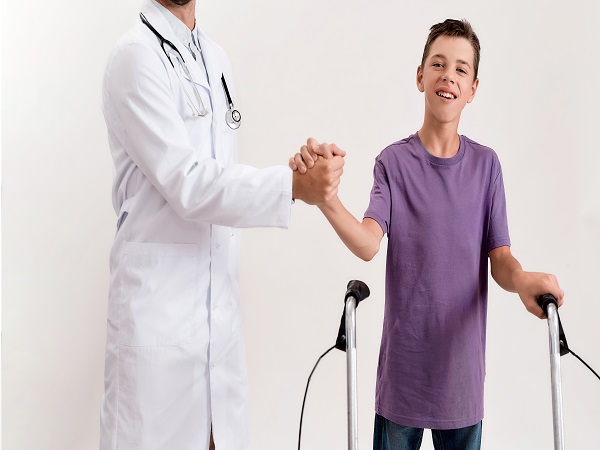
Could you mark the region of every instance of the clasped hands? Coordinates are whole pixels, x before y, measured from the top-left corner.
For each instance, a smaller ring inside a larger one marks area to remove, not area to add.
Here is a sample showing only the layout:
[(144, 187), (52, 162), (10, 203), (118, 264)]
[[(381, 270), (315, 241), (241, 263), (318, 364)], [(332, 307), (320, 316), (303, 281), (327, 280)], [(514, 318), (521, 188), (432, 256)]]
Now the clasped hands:
[(293, 172), (292, 198), (301, 200), (308, 204), (317, 205), (328, 202), (337, 195), (338, 188), (343, 170), (345, 151), (341, 150), (334, 144), (321, 143), (310, 137), (306, 144), (301, 147), (300, 152), (295, 154), (289, 161), (289, 165)]

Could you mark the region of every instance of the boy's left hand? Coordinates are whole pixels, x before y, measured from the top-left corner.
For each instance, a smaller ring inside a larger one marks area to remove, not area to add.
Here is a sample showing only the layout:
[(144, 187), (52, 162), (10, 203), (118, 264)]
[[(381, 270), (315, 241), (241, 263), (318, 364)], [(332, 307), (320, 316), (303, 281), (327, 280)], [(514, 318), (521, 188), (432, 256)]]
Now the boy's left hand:
[(523, 271), (518, 274), (517, 291), (524, 305), (529, 312), (541, 319), (545, 319), (546, 315), (537, 302), (538, 297), (545, 294), (551, 294), (556, 298), (559, 308), (564, 302), (564, 291), (561, 289), (555, 276), (551, 274), (536, 272), (527, 272)]
[(551, 294), (557, 299), (557, 303), (559, 307), (564, 303), (564, 293), (558, 284), (557, 278), (551, 274), (536, 272), (529, 272), (523, 271), (520, 264), (511, 253), (510, 246), (503, 246), (493, 249), (489, 254), (491, 265), (491, 270), (494, 280), (505, 290), (518, 293), (524, 305), (528, 311), (537, 317), (543, 319), (547, 317), (541, 307), (537, 303), (538, 297), (545, 294)]

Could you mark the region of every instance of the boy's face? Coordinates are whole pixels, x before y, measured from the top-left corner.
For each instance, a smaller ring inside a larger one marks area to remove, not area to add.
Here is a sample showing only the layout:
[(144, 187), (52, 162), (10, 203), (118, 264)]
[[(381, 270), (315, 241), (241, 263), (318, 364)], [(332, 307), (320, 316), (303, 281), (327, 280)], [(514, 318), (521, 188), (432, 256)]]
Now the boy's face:
[(440, 36), (433, 42), (423, 67), (419, 66), (417, 72), (417, 85), (420, 92), (425, 92), (426, 117), (442, 124), (456, 122), (457, 127), (461, 112), (465, 106), (473, 100), (477, 89), (479, 80), (474, 80), (474, 69), (473, 65), (474, 55), (473, 48), (467, 39), (444, 36)]

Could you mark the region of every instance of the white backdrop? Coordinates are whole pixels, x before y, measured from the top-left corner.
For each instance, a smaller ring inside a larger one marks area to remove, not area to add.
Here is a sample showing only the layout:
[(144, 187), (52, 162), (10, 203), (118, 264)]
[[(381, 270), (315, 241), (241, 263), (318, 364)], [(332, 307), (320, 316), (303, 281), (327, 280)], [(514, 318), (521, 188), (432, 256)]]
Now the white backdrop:
[[(513, 250), (526, 269), (555, 273), (568, 296), (561, 314), (570, 345), (596, 369), (600, 369), (597, 282), (600, 271), (600, 222), (597, 81), (600, 68), (596, 19), (600, 13), (598, 1), (429, 1), (305, 0), (297, 3), (278, 0), (199, 0), (198, 17), (201, 27), (226, 49), (233, 63), (244, 122), (240, 130), (240, 161), (261, 167), (285, 163), (308, 136), (336, 143), (348, 152), (340, 197), (359, 218), (367, 207), (374, 158), (386, 145), (416, 131), (422, 122), (423, 99), (413, 82), (429, 26), (448, 17), (470, 19), (482, 42), (479, 92), (463, 114), (460, 132), (497, 150), (503, 164)], [(33, 0), (28, 2), (2, 2), (2, 364), (3, 449), (9, 450), (84, 450), (97, 448), (103, 379), (109, 251), (116, 221), (110, 201), (112, 166), (99, 102), (104, 63), (113, 44), (137, 18), (139, 0), (79, 2)], [(248, 230), (243, 232), (242, 285), (250, 385), (251, 450), (290, 449), (296, 446), (300, 408), (306, 379), (317, 357), (335, 341), (346, 284), (350, 279), (362, 279), (373, 293), (358, 309), (359, 447), (371, 447), (375, 374), (383, 311), (385, 246), (371, 263), (361, 262), (345, 249), (316, 208), (296, 203), (289, 230)], [(547, 449), (552, 447), (551, 401), (546, 323), (527, 314), (517, 297), (492, 286), (490, 294), (484, 449)], [(303, 449), (346, 449), (345, 355), (337, 351), (323, 360), (310, 385), (303, 430)], [(562, 358), (566, 440), (569, 449), (595, 446), (600, 418), (600, 382), (570, 355)], [(423, 449), (433, 448), (427, 435)]]

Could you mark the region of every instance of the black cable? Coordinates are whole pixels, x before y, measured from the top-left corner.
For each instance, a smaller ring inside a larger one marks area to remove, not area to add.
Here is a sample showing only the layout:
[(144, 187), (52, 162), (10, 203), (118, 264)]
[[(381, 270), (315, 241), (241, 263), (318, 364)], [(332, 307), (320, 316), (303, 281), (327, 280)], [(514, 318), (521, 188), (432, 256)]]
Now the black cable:
[(323, 357), (327, 355), (330, 351), (337, 347), (334, 345), (325, 352), (319, 357), (308, 378), (306, 387), (303, 400), (301, 412), (299, 429), (298, 444), (298, 450), (300, 450), (301, 440), (301, 433), (302, 427), (303, 415), (307, 394), (310, 381), (313, 374), (316, 368)]
[(563, 344), (563, 345), (569, 353), (570, 353), (575, 357), (589, 369), (600, 381), (600, 376), (581, 358), (576, 354), (568, 347)]

